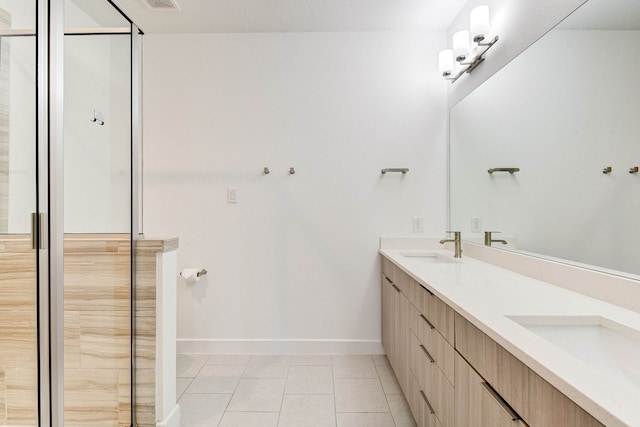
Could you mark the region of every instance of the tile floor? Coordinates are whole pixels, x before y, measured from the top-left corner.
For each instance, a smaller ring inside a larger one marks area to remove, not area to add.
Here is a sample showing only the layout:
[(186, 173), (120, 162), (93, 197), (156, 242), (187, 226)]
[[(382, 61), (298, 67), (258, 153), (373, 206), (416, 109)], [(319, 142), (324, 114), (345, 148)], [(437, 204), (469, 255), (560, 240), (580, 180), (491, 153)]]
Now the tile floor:
[(179, 354), (177, 360), (177, 395), (181, 410), (181, 427), (361, 427), (412, 427), (416, 426), (404, 397), (385, 355), (228, 355)]

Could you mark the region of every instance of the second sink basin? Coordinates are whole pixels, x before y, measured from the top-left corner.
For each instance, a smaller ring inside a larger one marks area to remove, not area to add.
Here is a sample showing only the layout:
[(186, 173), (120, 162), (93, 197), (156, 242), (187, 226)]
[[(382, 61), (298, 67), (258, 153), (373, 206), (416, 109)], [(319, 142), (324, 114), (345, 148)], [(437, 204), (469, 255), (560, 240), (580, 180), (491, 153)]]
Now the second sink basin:
[(640, 391), (640, 336), (640, 332), (606, 318), (598, 316), (506, 316), (527, 329), (579, 359), (598, 371), (608, 374)]

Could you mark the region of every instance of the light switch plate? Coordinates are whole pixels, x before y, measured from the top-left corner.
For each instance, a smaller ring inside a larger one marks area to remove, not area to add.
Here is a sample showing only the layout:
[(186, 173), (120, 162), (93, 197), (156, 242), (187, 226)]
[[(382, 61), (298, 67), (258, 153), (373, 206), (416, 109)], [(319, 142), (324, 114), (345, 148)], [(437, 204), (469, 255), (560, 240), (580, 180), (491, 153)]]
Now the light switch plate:
[(228, 188), (227, 189), (227, 203), (238, 203), (237, 194), (237, 188), (235, 187), (230, 187)]
[(413, 217), (413, 232), (416, 233), (420, 233), (424, 232), (424, 218), (422, 217)]
[(471, 232), (481, 232), (482, 226), (482, 222), (481, 218), (477, 217), (472, 217), (471, 220)]

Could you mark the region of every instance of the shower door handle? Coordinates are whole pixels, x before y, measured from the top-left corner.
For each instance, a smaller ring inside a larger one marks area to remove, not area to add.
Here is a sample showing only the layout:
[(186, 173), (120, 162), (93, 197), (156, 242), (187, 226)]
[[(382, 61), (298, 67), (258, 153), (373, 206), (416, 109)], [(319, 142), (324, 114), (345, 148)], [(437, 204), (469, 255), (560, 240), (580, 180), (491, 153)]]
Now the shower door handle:
[(45, 214), (31, 213), (31, 246), (33, 250), (42, 249), (46, 249), (47, 247), (45, 238), (46, 236), (45, 229), (46, 231), (46, 218)]
[(39, 225), (39, 216), (38, 214), (34, 212), (35, 213), (31, 213), (31, 248), (34, 250), (38, 249), (38, 237), (39, 231), (38, 233)]

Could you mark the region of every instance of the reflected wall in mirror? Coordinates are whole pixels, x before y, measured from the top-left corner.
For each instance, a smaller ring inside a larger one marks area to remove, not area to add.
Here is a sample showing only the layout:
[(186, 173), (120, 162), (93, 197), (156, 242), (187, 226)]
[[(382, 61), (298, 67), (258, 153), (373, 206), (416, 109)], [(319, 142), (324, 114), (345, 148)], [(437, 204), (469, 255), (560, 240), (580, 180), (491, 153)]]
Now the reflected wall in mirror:
[[(640, 165), (640, 82), (637, 76), (640, 60), (637, 53), (640, 46), (640, 0), (590, 0), (454, 107), (451, 111), (451, 228), (461, 230), (473, 241), (482, 242), (482, 231), (500, 231), (498, 238), (506, 238), (510, 244), (500, 247), (574, 262), (627, 275), (640, 275), (638, 243), (640, 239), (640, 173), (630, 173), (630, 169)], [(517, 173), (488, 173), (489, 168), (521, 168)], [(472, 232), (472, 223), (482, 225)], [(611, 173), (602, 173), (610, 165)]]

